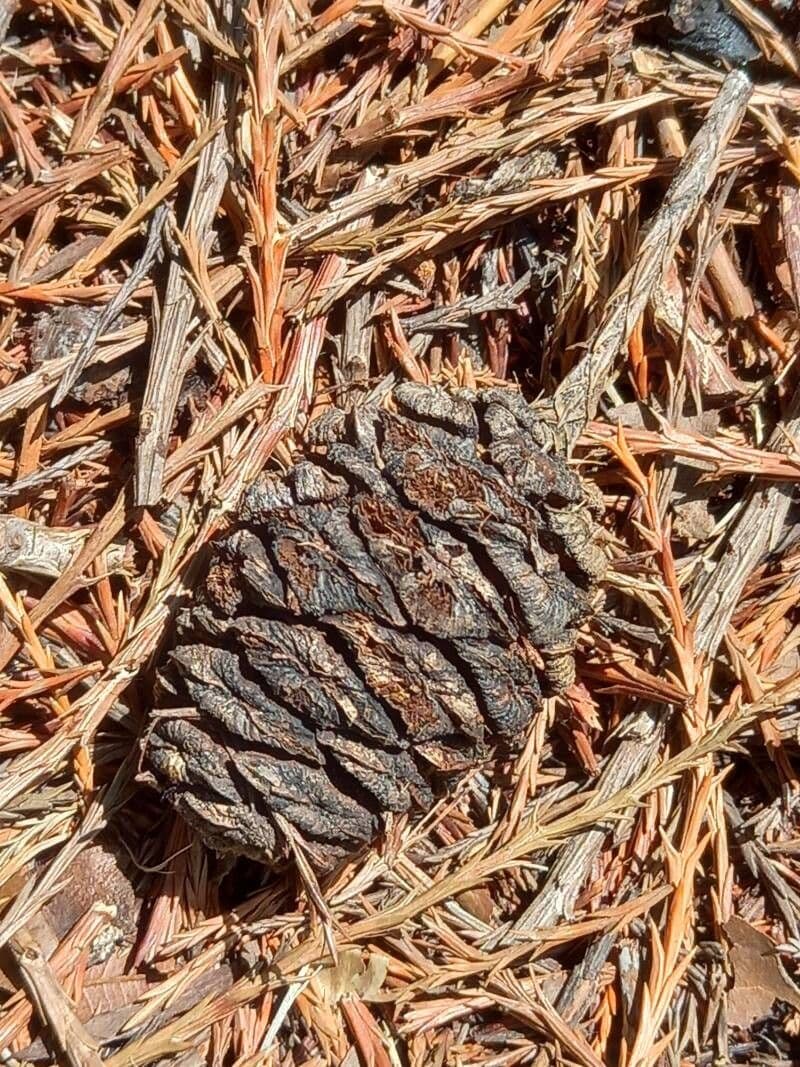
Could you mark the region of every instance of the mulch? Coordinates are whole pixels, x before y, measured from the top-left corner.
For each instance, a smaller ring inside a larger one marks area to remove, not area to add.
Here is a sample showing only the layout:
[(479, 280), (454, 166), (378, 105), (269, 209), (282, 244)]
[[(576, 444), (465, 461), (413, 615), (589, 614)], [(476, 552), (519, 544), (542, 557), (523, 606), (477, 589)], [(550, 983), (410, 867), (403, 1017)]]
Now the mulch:
[[(800, 15), (787, 0), (318, 0), (106, 0), (3, 0), (0, 4), (0, 660), (0, 1047), (5, 1064), (343, 1067), (792, 1063), (800, 1053), (800, 779), (800, 522), (794, 490), (800, 474)], [(498, 751), (437, 785), (433, 809), (389, 818), (378, 840), (314, 883), (291, 861), (265, 866), (210, 851), (140, 776), (141, 741), (149, 727), (155, 669), (172, 639), (175, 613), (202, 583), (206, 550), (235, 520), (242, 493), (265, 468), (289, 468), (302, 453), (305, 428), (334, 404), (387, 403), (401, 381), (519, 392), (552, 428), (552, 442), (603, 498), (603, 603), (578, 634), (577, 681), (538, 712), (517, 753)]]

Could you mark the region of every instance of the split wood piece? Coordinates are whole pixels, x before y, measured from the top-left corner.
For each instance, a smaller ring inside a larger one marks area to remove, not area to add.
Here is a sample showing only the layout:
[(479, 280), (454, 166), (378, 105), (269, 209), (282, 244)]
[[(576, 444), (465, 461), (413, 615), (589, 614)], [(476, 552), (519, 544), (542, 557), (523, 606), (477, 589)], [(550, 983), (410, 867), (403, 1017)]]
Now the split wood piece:
[(723, 151), (740, 124), (752, 92), (752, 84), (745, 73), (736, 70), (727, 76), (701, 128), (693, 140), (675, 175), (662, 203), (640, 241), (634, 264), (610, 298), (601, 322), (590, 341), (586, 355), (564, 379), (551, 399), (538, 405), (543, 411), (550, 409), (555, 444), (570, 453), (589, 419), (594, 417), (601, 397), (613, 379), (618, 358), (670, 265), (682, 235), (694, 218), (717, 172)]
[[(382, 302), (380, 297), (366, 290), (347, 303), (341, 349), (337, 354), (337, 377), (345, 387), (344, 403), (352, 407), (358, 403), (360, 395), (367, 387), (373, 342), (374, 324), (371, 320), (373, 312)], [(376, 168), (367, 167), (357, 182), (356, 188), (360, 190), (375, 185), (379, 179)], [(374, 213), (369, 213), (365, 219), (353, 220), (345, 226), (345, 231), (353, 231), (361, 227), (372, 228), (374, 224)]]
[(748, 386), (737, 377), (717, 348), (702, 310), (695, 301), (689, 301), (676, 265), (672, 263), (666, 273), (662, 284), (653, 294), (651, 309), (655, 326), (681, 354), (688, 386), (698, 411), (741, 397), (748, 391)]
[[(515, 928), (520, 931), (535, 929), (555, 923), (572, 914), (575, 901), (591, 870), (592, 866), (612, 827), (610, 823), (599, 824), (574, 836), (561, 850), (549, 869), (548, 877), (534, 900), (518, 921)], [(641, 776), (658, 750), (664, 727), (664, 714), (662, 706), (650, 704), (634, 713), (626, 725), (625, 737), (604, 765), (597, 787), (597, 796), (606, 799), (627, 787), (633, 781)]]
[(619, 928), (601, 934), (594, 943), (589, 946), (583, 960), (572, 970), (555, 1003), (555, 1007), (567, 1023), (574, 1026), (581, 1024), (587, 1011), (594, 1002), (601, 972), (619, 936)]
[[(572, 446), (597, 408), (598, 403), (613, 374), (616, 359), (656, 287), (669, 266), (682, 231), (690, 223), (714, 177), (722, 151), (742, 119), (752, 88), (746, 74), (736, 71), (727, 76), (705, 122), (691, 144), (668, 193), (639, 249), (639, 262), (619, 286), (583, 360), (566, 378), (554, 396), (555, 413), (563, 420), (557, 428)], [(540, 891), (515, 926), (520, 931), (551, 925), (572, 912), (576, 899), (609, 832), (609, 824), (599, 824), (573, 837), (560, 851)], [(604, 766), (596, 791), (604, 799), (631, 784), (643, 771), (656, 755), (665, 724), (662, 706), (647, 703), (631, 716), (620, 744)], [(718, 642), (714, 620), (706, 615), (698, 624), (697, 644), (712, 653)], [(728, 595), (736, 602), (746, 574), (739, 570)], [(723, 588), (720, 568), (711, 576), (706, 595)]]
[[(195, 294), (183, 264), (174, 259), (170, 264), (161, 310), (156, 322), (154, 339), (142, 408), (135, 463), (134, 500), (136, 506), (153, 506), (161, 497), (169, 437), (182, 385), (194, 351), (186, 342), (196, 302)], [(186, 215), (186, 224), (201, 255), (207, 256), (214, 238), (213, 223), (227, 183), (232, 163), (229, 130), (224, 124), (201, 151), (194, 177), (192, 193)], [(210, 124), (231, 118), (239, 77), (234, 68), (220, 66), (212, 90), (210, 116)], [(241, 20), (241, 3), (224, 0), (221, 24), (235, 27)]]
[[(56, 579), (65, 571), (90, 534), (89, 529), (54, 529), (15, 515), (0, 515), (0, 569), (26, 575), (34, 575)], [(112, 545), (106, 563), (112, 571), (122, 567), (125, 550), (124, 545)]]
[(781, 224), (783, 231), (791, 282), (791, 292), (796, 311), (800, 312), (800, 190), (789, 180), (782, 182), (780, 193)]

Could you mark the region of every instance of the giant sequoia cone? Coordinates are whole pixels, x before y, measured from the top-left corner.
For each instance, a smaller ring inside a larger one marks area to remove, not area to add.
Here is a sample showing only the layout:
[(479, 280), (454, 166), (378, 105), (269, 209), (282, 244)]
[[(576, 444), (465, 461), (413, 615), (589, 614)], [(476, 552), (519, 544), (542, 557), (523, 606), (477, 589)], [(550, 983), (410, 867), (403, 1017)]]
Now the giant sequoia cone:
[(284, 475), (267, 475), (246, 494), (238, 526), (216, 546), (203, 595), (178, 618), (177, 643), (159, 677), (158, 707), (145, 747), (145, 765), (177, 810), (213, 847), (266, 860), (284, 852), (287, 833), (304, 846), (313, 864), (324, 871), (374, 837), (382, 814), (430, 804), (430, 769), (454, 770), (479, 758), (493, 738), (517, 743), (546, 692), (562, 689), (573, 680), (574, 629), (587, 615), (602, 561), (587, 488), (559, 457), (546, 454), (537, 443), (539, 426), (522, 400), (506, 389), (474, 393), (405, 384), (393, 394), (398, 413), (371, 407), (347, 414), (335, 408), (316, 423), (308, 458)]

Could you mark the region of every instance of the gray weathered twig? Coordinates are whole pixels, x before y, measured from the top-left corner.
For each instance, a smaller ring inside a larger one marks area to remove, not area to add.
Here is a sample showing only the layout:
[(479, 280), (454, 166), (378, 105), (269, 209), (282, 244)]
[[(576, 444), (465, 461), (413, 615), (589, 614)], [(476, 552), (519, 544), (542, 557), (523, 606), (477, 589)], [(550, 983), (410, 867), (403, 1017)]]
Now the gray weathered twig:
[(50, 965), (36, 941), (23, 926), (10, 940), (10, 945), (20, 976), (21, 982), (36, 1009), (50, 1036), (56, 1043), (70, 1067), (98, 1067), (102, 1064), (98, 1042), (94, 1040), (77, 1017), (74, 1006), (58, 981)]
[(468, 328), (471, 318), (491, 311), (506, 310), (515, 310), (520, 297), (530, 286), (533, 275), (532, 271), (527, 271), (513, 283), (496, 287), (485, 293), (465, 297), (451, 304), (429, 311), (404, 318), (403, 325), (409, 334), (432, 332), (439, 330), (455, 330)]
[(557, 440), (571, 450), (587, 423), (595, 414), (600, 399), (613, 377), (618, 357), (670, 265), (682, 235), (695, 216), (716, 174), (723, 151), (740, 123), (752, 92), (752, 83), (743, 71), (735, 71), (727, 76), (703, 125), (693, 140), (675, 175), (662, 203), (644, 234), (637, 250), (634, 264), (611, 296), (602, 319), (590, 342), (585, 356), (560, 384), (552, 399), (541, 405), (555, 422), (554, 433)]
[[(53, 529), (16, 515), (0, 515), (0, 571), (11, 571), (28, 575), (57, 578), (62, 574), (90, 534), (90, 529)], [(126, 546), (117, 544), (109, 547), (105, 560), (111, 571), (121, 567)]]
[(143, 254), (136, 263), (129, 276), (97, 317), (75, 356), (73, 361), (65, 371), (54, 394), (52, 404), (57, 405), (64, 399), (87, 365), (91, 362), (95, 346), (102, 335), (110, 329), (121, 314), (138, 287), (148, 275), (153, 263), (161, 248), (162, 232), (169, 213), (169, 205), (161, 204), (155, 211), (151, 222), (146, 246)]
[(6, 485), (0, 485), (0, 500), (4, 500), (39, 487), (54, 485), (80, 464), (96, 461), (110, 452), (112, 447), (108, 440), (99, 440), (91, 444), (83, 446), (69, 453), (45, 468), (35, 471), (28, 475)]
[[(153, 505), (160, 497), (169, 436), (182, 385), (193, 350), (186, 342), (196, 298), (182, 263), (174, 259), (170, 264), (160, 315), (157, 321), (145, 393), (143, 400), (135, 466), (134, 493), (136, 506)], [(228, 180), (231, 163), (228, 128), (223, 125), (216, 135), (202, 150), (195, 170), (193, 188), (186, 216), (186, 227), (193, 233), (197, 248), (206, 255), (214, 238), (213, 222)], [(219, 64), (213, 87), (209, 120), (213, 123), (230, 116), (239, 75), (236, 69)], [(239, 22), (241, 3), (228, 0), (223, 6), (223, 23), (228, 27)]]

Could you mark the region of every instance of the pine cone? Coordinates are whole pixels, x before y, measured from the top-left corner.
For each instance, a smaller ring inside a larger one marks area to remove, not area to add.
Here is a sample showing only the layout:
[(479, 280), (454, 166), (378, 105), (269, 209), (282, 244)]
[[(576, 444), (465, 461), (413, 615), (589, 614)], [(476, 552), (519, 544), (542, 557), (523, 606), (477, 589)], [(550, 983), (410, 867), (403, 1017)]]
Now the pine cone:
[(282, 854), (288, 825), (318, 870), (328, 869), (376, 836), (382, 814), (431, 805), (430, 771), (467, 767), (484, 754), (490, 741), (518, 742), (545, 692), (563, 689), (573, 681), (575, 627), (589, 614), (592, 590), (603, 564), (588, 490), (562, 459), (541, 451), (537, 422), (521, 398), (505, 389), (472, 393), (406, 384), (393, 393), (399, 413), (373, 407), (347, 414), (335, 408), (315, 423), (308, 458), (284, 475), (267, 475), (247, 493), (238, 527), (216, 546), (202, 598), (177, 619), (177, 644), (159, 675), (157, 711), (145, 747), (145, 766), (182, 816), (215, 848), (266, 860)]

